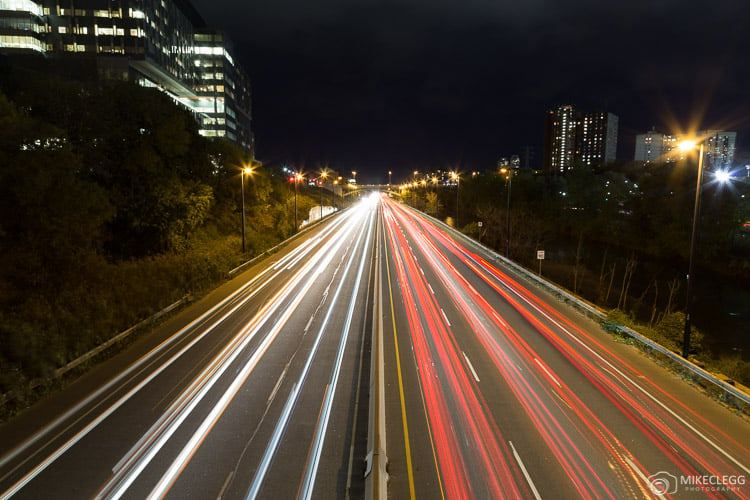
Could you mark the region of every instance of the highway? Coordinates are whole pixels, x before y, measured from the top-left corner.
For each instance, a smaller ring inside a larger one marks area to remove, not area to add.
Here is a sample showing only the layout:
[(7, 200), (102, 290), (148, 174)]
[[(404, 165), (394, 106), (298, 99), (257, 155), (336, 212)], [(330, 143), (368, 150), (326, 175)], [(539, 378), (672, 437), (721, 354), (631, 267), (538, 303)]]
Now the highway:
[[(0, 498), (363, 498), (366, 488), (365, 469), (374, 436), (367, 436), (374, 386), (369, 374), (382, 373), (389, 498), (750, 498), (750, 424), (623, 342), (618, 341), (548, 292), (506, 267), (499, 257), (435, 221), (383, 195), (369, 195), (359, 203), (304, 232), (280, 250), (178, 314), (120, 354), (0, 427)], [(371, 365), (371, 347), (381, 345), (382, 367)]]
[[(186, 323), (103, 382), (89, 381), (92, 390), (55, 417), (42, 411), (31, 412), (0, 428), (3, 446), (0, 462), (0, 497), (27, 498), (312, 498), (361, 498), (367, 426), (367, 383), (370, 322), (368, 318), (377, 205), (375, 197), (299, 238), (283, 252), (247, 273), (247, 280), (223, 297), (213, 298), (214, 305), (198, 304), (206, 310), (190, 319), (191, 310), (181, 316)], [(29, 421), (40, 422), (29, 438), (20, 442), (18, 428)]]
[(692, 498), (750, 497), (750, 425), (641, 355), (633, 346), (621, 344), (553, 297), (500, 266), (500, 260), (464, 238), (456, 238), (418, 212), (388, 200), (384, 205), (387, 262), (384, 292), (390, 308), (385, 337), (386, 387), (392, 387), (387, 403), (390, 498), (651, 498), (659, 495)]

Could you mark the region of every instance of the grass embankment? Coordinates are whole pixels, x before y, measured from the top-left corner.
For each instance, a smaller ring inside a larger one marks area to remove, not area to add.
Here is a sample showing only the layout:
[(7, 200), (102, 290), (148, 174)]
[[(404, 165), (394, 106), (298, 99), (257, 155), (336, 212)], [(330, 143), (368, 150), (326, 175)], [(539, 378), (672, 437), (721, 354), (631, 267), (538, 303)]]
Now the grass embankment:
[(31, 294), (14, 309), (0, 312), (0, 335), (3, 341), (0, 357), (0, 404), (0, 415), (5, 417), (34, 402), (50, 388), (59, 383), (55, 378), (56, 370), (188, 294), (197, 295), (212, 288), (225, 279), (228, 271), (243, 261), (238, 237), (208, 237), (196, 239), (190, 249), (177, 253), (167, 253), (152, 257), (113, 263), (97, 257), (90, 257), (82, 265), (80, 279), (70, 283), (58, 295)]

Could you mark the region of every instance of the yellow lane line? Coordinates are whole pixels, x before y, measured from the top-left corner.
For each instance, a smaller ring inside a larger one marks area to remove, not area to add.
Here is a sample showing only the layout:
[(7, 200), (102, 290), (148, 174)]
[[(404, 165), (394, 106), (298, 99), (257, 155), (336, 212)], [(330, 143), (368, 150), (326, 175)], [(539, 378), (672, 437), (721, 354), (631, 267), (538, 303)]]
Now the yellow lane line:
[[(412, 463), (407, 419), (405, 407), (405, 400), (398, 342), (394, 310), (393, 293), (388, 258), (385, 258), (386, 268), (386, 272), (388, 279), (389, 297), (390, 301), (392, 324), (395, 348), (396, 361), (400, 400), (401, 407), (402, 423), (404, 431), (404, 441), (410, 496), (410, 500), (416, 500)], [(384, 252), (387, 252), (387, 242), (384, 246)]]

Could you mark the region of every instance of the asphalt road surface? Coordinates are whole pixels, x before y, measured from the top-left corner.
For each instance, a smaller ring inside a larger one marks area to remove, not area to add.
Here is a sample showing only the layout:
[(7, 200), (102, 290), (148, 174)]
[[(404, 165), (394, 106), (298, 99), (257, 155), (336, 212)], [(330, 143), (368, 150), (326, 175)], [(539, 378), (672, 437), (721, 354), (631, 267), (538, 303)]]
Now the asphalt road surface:
[(633, 346), (619, 342), (545, 292), (506, 269), (499, 258), (414, 211), (387, 199), (384, 206), (386, 272), (385, 301), (389, 306), (388, 331), (384, 335), (388, 397), (387, 431), (391, 498), (569, 498), (734, 497), (747, 498), (750, 493), (750, 425), (639, 353)]
[(305, 232), (277, 252), (175, 316), (118, 355), (0, 427), (0, 498), (362, 498), (365, 493), (365, 472), (373, 436), (367, 437), (371, 397), (371, 346), (381, 345), (385, 403), (384, 440), (387, 446), (389, 498), (750, 498), (750, 424), (601, 328), (506, 266), (500, 258), (450, 229), (384, 196), (373, 195)]

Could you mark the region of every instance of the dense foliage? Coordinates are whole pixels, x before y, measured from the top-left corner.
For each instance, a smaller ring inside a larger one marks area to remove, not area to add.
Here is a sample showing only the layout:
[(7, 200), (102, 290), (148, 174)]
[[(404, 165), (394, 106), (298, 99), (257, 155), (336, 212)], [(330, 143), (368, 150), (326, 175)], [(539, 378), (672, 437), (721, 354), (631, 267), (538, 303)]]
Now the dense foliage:
[[(247, 253), (241, 255), (241, 197), (240, 168), (251, 160), (229, 142), (200, 137), (194, 118), (162, 92), (119, 81), (77, 81), (15, 67), (3, 69), (0, 84), (0, 324), (0, 395), (32, 379), (49, 376), (55, 369), (160, 308), (189, 293), (200, 291), (224, 278), (234, 265), (276, 244), (293, 233), (293, 192), (280, 171), (256, 166), (254, 175), (245, 177), (245, 202), (247, 226)], [(316, 200), (300, 189), (299, 213), (306, 214)]]

